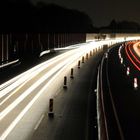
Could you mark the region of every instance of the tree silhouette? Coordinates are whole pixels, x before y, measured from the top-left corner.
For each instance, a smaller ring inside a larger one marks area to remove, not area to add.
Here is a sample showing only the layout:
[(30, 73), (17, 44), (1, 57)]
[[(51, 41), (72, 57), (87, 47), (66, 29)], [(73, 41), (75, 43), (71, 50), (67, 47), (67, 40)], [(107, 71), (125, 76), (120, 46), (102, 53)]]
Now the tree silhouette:
[(85, 13), (74, 10), (67, 9), (63, 7), (55, 5), (56, 4), (47, 4), (39, 2), (37, 5), (33, 5), (29, 0), (2, 0), (4, 1), (0, 1), (0, 14), (2, 21), (0, 24), (0, 31), (3, 32), (92, 32), (94, 28), (93, 28), (91, 19)]
[(140, 32), (140, 25), (138, 23), (130, 21), (126, 21), (116, 22), (116, 20), (114, 19), (110, 22), (109, 26), (103, 27), (100, 28), (100, 32), (104, 32), (107, 31), (105, 32), (120, 33), (136, 33)]

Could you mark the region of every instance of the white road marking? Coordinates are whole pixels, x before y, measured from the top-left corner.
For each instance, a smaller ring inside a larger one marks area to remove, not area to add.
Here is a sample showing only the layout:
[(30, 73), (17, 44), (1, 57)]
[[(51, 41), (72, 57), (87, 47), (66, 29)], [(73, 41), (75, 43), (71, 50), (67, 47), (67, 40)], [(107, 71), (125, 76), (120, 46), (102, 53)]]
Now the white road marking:
[(44, 114), (42, 115), (41, 116), (34, 128), (34, 130), (38, 130), (37, 129), (42, 121), (45, 115)]

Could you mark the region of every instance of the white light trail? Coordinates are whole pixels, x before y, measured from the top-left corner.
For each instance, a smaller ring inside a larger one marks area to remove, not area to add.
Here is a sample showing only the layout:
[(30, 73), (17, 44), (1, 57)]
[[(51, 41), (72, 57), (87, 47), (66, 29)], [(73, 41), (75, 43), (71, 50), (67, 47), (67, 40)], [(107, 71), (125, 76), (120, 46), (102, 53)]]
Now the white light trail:
[[(96, 48), (105, 44), (113, 44), (117, 42), (113, 40), (107, 40), (105, 41), (95, 42), (91, 42), (82, 46), (67, 52), (45, 62), (23, 73), (18, 76), (7, 82), (2, 85), (1, 89), (3, 92), (3, 94), (0, 94), (0, 97), (2, 97), (7, 94), (8, 92), (9, 94), (9, 96), (3, 100), (2, 104), (1, 105), (12, 96), (10, 92), (11, 91), (15, 88), (17, 88), (16, 91), (17, 91), (21, 88), (17, 86), (21, 86), (22, 87), (28, 81), (35, 76), (36, 76), (36, 74), (47, 68), (48, 64), (49, 65), (55, 64), (56, 65), (52, 68), (38, 80), (30, 87), (23, 92), (25, 93), (23, 93), (10, 104), (0, 113), (0, 120), (2, 121), (3, 118), (10, 112), (20, 103), (38, 87), (49, 78), (52, 77), (47, 82), (40, 90), (39, 92), (35, 94), (33, 98), (24, 108), (19, 114), (15, 119), (8, 127), (3, 133), (0, 138), (0, 140), (4, 140), (9, 134), (12, 130), (25, 114), (31, 107), (36, 100), (38, 99), (41, 94), (43, 94), (47, 87), (48, 89), (50, 85), (70, 64), (71, 64), (80, 59), (82, 56)], [(13, 89), (12, 87), (15, 83), (15, 87)], [(62, 59), (62, 61), (58, 63), (57, 62)], [(14, 94), (15, 90), (13, 93)]]
[[(32, 73), (36, 74), (35, 73), (37, 74), (42, 71), (41, 70), (40, 68), (43, 66), (45, 67), (43, 68), (42, 69), (42, 70), (46, 68), (49, 64), (51, 64), (55, 63), (61, 59), (65, 56), (66, 56), (71, 53), (79, 50), (80, 47), (84, 49), (88, 48), (87, 46), (93, 45), (93, 48), (97, 48), (99, 46), (103, 45), (105, 43), (109, 44), (110, 42), (111, 41), (113, 42), (113, 40), (106, 40), (106, 41), (95, 42), (91, 42), (87, 44), (83, 45), (79, 46), (81, 45), (78, 45), (77, 49), (73, 50), (70, 51), (55, 57), (47, 61), (40, 64), (25, 72), (21, 74), (6, 82), (1, 85), (0, 86), (0, 92), (1, 90), (0, 98), (1, 98), (7, 94), (15, 88), (17, 87), (28, 79), (29, 79), (29, 78), (32, 74)], [(86, 48), (83, 48), (84, 47)]]
[[(70, 51), (66, 53), (60, 55), (41, 64), (40, 64), (29, 70), (21, 74), (5, 83), (1, 86), (1, 90), (2, 90), (0, 95), (0, 99), (1, 98), (7, 94), (15, 88), (19, 86), (20, 84), (24, 85), (25, 84), (21, 84), (26, 81), (27, 82), (36, 75), (40, 72), (45, 69), (51, 65), (52, 65), (57, 62), (61, 59), (73, 53), (73, 49), (72, 51)], [(77, 49), (76, 52), (78, 51)], [(8, 88), (3, 88), (6, 87)]]
[[(36, 88), (42, 83), (56, 72), (62, 67), (72, 60), (78, 59), (82, 54), (83, 56), (83, 53), (85, 53), (85, 50), (88, 50), (90, 49), (87, 47), (88, 48), (83, 51), (83, 49), (80, 49), (79, 53), (77, 53), (79, 52), (75, 53), (74, 57), (73, 55), (61, 63), (57, 65), (42, 77), (29, 88), (23, 93), (13, 102), (11, 102), (13, 103), (9, 105), (5, 110), (0, 113), (0, 120), (1, 120), (14, 108), (24, 99)], [(9, 97), (5, 100), (3, 101), (5, 102)], [(75, 57), (76, 55), (76, 59)], [(35, 76), (34, 74), (33, 76)]]

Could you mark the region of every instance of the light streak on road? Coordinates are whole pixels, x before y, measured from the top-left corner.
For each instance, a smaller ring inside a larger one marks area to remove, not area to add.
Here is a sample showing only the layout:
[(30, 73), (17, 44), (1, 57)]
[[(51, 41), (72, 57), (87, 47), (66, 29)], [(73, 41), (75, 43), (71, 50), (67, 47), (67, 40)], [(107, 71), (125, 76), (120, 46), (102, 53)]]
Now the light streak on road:
[[(69, 58), (66, 62), (66, 64), (64, 64), (64, 66), (59, 72), (55, 74), (52, 78), (40, 91), (33, 99), (30, 103), (29, 101), (29, 103), (24, 109), (16, 118), (7, 129), (3, 134), (1, 137), (2, 140), (6, 138), (6, 137), (15, 126), (20, 120), (24, 115), (30, 108), (33, 104), (38, 98), (45, 90), (51, 83), (55, 78), (57, 78), (58, 75), (61, 74), (62, 71), (66, 68), (74, 61), (75, 61), (76, 58), (77, 60), (77, 56), (79, 59), (79, 55), (76, 56), (72, 58), (74, 59)], [(68, 64), (67, 62), (68, 60)]]
[[(59, 60), (60, 59), (61, 59), (65, 56), (69, 54), (71, 52), (67, 52), (67, 53), (59, 55), (52, 59), (40, 64), (25, 72), (21, 74), (6, 82), (1, 85), (0, 86), (0, 92), (1, 90), (0, 98), (12, 90), (16, 87), (18, 86), (26, 80), (29, 76), (30, 73), (31, 75), (31, 73), (36, 71), (42, 67), (43, 66), (45, 66), (51, 63), (52, 64)], [(108, 43), (109, 45), (110, 41), (111, 40), (107, 41), (109, 40), (106, 41), (96, 42), (87, 43), (90, 45), (91, 44), (96, 46), (94, 47), (93, 45), (93, 48), (97, 48), (99, 45), (103, 45), (104, 43)], [(87, 44), (85, 45), (78, 45), (78, 48), (82, 47), (82, 48), (87, 46)], [(5, 93), (2, 93), (2, 90), (5, 88), (6, 88), (6, 91), (3, 91)], [(19, 77), (20, 79), (22, 76), (22, 80), (18, 81)], [(68, 49), (72, 47), (67, 47)], [(113, 39), (112, 43), (113, 41), (115, 42), (117, 41), (114, 41)], [(76, 50), (72, 50), (73, 52)]]
[(4, 116), (8, 114), (6, 113), (8, 113), (17, 105), (25, 98), (33, 91), (42, 83), (46, 80), (61, 68), (67, 64), (68, 63), (72, 61), (70, 60), (74, 61), (80, 57), (83, 52), (80, 52), (78, 55), (78, 53), (74, 56), (70, 57), (61, 63), (57, 65), (42, 77), (37, 81), (29, 88), (25, 92), (20, 95), (22, 96), (20, 96), (13, 102), (11, 102), (13, 103), (9, 105), (5, 110), (0, 113), (0, 120), (2, 120)]
[[(21, 74), (6, 82), (1, 85), (0, 86), (0, 91), (7, 87), (16, 81), (20, 78), (30, 74), (31, 73), (37, 70), (38, 69), (39, 69), (43, 66), (47, 65), (51, 63), (52, 64), (59, 60), (60, 59), (61, 59), (68, 54), (62, 54), (53, 58), (52, 59), (40, 64), (25, 72)], [(68, 47), (69, 50), (71, 47)], [(14, 85), (10, 86), (13, 87), (14, 87)], [(29, 76), (25, 77), (28, 78), (28, 77)], [(1, 94), (0, 96), (1, 98)]]
[[(74, 51), (75, 53), (78, 51), (73, 50), (69, 52), (67, 52), (58, 56), (56, 56), (56, 57), (41, 64), (36, 66), (33, 68), (27, 71), (22, 74), (21, 74), (5, 83), (1, 85), (1, 90), (2, 90), (0, 95), (0, 99), (1, 98), (7, 94), (15, 88), (24, 82), (28, 82), (26, 80), (28, 79), (28, 81), (32, 78), (33, 77), (43, 70), (57, 62), (61, 59), (62, 59), (67, 56), (73, 53)], [(30, 76), (30, 79), (29, 78)], [(6, 87), (8, 88), (5, 88)]]
[[(140, 62), (136, 56), (135, 55), (130, 48), (131, 46), (128, 46), (129, 51), (135, 60), (140, 64)], [(132, 47), (133, 47), (134, 46), (132, 46)]]
[[(106, 41), (95, 42), (91, 42), (80, 46), (79, 44), (77, 48), (68, 51), (49, 60), (40, 64), (21, 74), (1, 85), (0, 90), (0, 112), (0, 140), (4, 140), (6, 138), (16, 125), (26, 113), (32, 106), (37, 99), (38, 99), (41, 94), (43, 94), (47, 87), (48, 89), (50, 85), (50, 84), (69, 67), (74, 63), (76, 65), (78, 60), (82, 58), (82, 57), (94, 49), (96, 49), (100, 46), (102, 46), (105, 44), (110, 44), (111, 41), (113, 45), (118, 40), (104, 40)], [(15, 117), (13, 113), (14, 118), (8, 118), (8, 122), (4, 125), (3, 119), (6, 119), (10, 113), (11, 114), (13, 110), (14, 110), (22, 105), (21, 110), (19, 109), (15, 112), (19, 114), (17, 114)], [(24, 103), (25, 99), (26, 101), (28, 98), (29, 102), (25, 104)], [(29, 97), (31, 98), (29, 101)]]
[(125, 47), (125, 51), (127, 55), (127, 56), (130, 61), (135, 67), (136, 69), (140, 71), (140, 69), (138, 65), (134, 62), (128, 51), (128, 46)]

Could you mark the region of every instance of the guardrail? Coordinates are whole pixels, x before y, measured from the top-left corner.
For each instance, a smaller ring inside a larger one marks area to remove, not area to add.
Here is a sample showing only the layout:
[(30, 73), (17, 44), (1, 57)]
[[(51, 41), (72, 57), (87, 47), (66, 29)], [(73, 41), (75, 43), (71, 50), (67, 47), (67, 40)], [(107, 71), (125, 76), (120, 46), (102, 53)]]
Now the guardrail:
[(6, 62), (8, 63), (2, 64), (0, 65), (0, 69), (3, 68), (4, 68), (11, 65), (16, 63), (19, 62), (19, 59), (9, 62)]
[(101, 84), (100, 86), (101, 81), (99, 80), (101, 80), (101, 76), (100, 74), (101, 70), (101, 66), (100, 65), (98, 69), (97, 84), (97, 97), (96, 95), (97, 101), (97, 116), (98, 130), (98, 140), (109, 140), (108, 135), (106, 122), (106, 118), (105, 114), (104, 110), (105, 112), (104, 107), (103, 100), (101, 96), (102, 95), (101, 90), (102, 92), (101, 88)]

